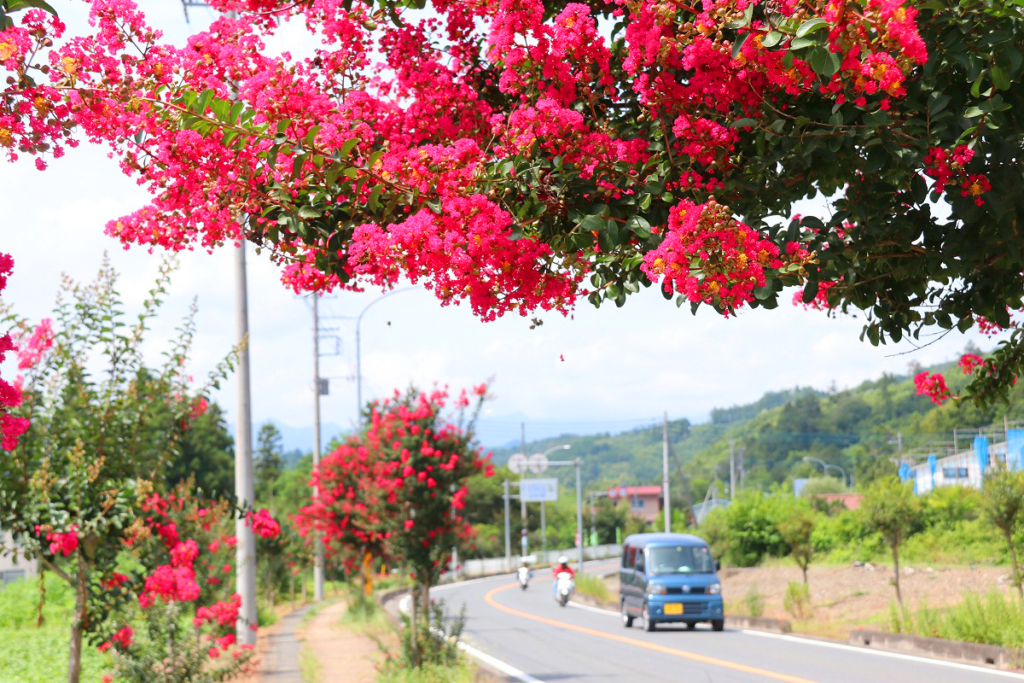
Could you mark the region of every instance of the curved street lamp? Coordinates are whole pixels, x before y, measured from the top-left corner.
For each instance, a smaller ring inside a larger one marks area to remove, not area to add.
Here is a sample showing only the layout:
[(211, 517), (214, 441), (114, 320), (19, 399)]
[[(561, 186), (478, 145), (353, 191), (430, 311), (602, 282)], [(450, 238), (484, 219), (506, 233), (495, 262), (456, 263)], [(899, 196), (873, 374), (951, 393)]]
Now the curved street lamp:
[(840, 466), (828, 463), (821, 459), (808, 456), (804, 456), (802, 459), (803, 462), (812, 462), (822, 465), (824, 473), (827, 473), (830, 468), (838, 470), (844, 485), (849, 485), (848, 483), (849, 479), (846, 470)]

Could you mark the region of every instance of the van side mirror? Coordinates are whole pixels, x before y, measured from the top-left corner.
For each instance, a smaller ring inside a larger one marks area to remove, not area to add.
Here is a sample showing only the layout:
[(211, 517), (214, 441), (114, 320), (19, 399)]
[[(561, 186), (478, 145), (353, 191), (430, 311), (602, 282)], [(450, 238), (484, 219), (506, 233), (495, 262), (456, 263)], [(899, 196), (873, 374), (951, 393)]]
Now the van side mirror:
[(714, 563), (715, 569), (716, 572), (720, 571), (721, 567), (721, 561), (716, 559)]

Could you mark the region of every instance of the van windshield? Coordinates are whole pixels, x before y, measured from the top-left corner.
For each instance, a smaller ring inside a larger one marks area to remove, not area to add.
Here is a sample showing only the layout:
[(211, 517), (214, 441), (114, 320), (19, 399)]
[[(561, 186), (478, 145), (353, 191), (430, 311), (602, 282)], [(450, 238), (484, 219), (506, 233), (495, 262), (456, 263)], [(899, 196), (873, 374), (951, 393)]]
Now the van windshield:
[(660, 546), (648, 548), (649, 564), (647, 574), (652, 575), (675, 574), (711, 574), (715, 572), (714, 563), (709, 548), (705, 546)]

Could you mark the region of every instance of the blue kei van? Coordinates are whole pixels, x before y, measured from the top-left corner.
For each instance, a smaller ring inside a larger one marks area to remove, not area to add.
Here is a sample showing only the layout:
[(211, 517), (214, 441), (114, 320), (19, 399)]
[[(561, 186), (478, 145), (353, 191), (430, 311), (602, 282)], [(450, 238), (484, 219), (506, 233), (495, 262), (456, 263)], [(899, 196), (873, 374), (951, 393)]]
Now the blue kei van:
[(715, 632), (724, 629), (724, 613), (720, 582), (716, 573), (718, 566), (707, 543), (699, 537), (687, 534), (645, 533), (627, 536), (623, 544), (620, 572), (620, 606), (623, 625), (629, 628), (637, 618), (645, 630), (653, 631), (658, 623), (685, 623), (688, 629), (693, 629), (698, 622), (709, 622)]

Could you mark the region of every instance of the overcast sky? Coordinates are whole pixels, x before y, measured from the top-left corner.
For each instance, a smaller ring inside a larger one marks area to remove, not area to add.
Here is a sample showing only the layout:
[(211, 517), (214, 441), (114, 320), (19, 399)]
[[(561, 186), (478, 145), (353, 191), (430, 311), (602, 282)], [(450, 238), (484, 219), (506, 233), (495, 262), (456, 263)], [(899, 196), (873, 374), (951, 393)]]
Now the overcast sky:
[[(572, 319), (546, 314), (544, 325), (531, 330), (528, 320), (516, 316), (481, 324), (466, 307), (443, 307), (424, 289), (400, 292), (373, 306), (361, 323), (364, 400), (413, 383), (423, 387), (438, 382), (461, 388), (494, 377), (493, 394), (483, 425), (490, 446), (518, 438), (520, 420), (525, 420), (528, 440), (563, 431), (613, 431), (668, 416), (703, 422), (712, 408), (753, 401), (766, 391), (796, 386), (847, 387), (886, 372), (905, 373), (911, 360), (926, 365), (951, 359), (971, 339), (987, 350), (993, 342), (975, 335), (953, 334), (911, 355), (893, 355), (913, 348), (908, 344), (876, 348), (859, 341), (860, 319), (833, 318), (784, 303), (774, 311), (748, 311), (731, 320), (721, 319), (708, 308), (694, 316), (650, 290), (631, 298), (622, 310), (608, 304), (597, 311), (583, 301)], [(28, 158), (16, 164), (0, 163), (0, 249), (15, 257), (15, 271), (3, 296), (19, 314), (36, 320), (50, 314), (62, 271), (81, 281), (93, 277), (106, 250), (122, 275), (120, 290), (133, 313), (153, 281), (161, 256), (136, 248), (126, 251), (102, 233), (105, 222), (144, 205), (147, 196), (98, 148), (85, 144), (39, 173)], [(254, 424), (270, 419), (294, 427), (312, 424), (312, 318), (309, 303), (280, 285), (275, 266), (249, 250), (249, 290)], [(198, 332), (193, 367), (198, 381), (228, 352), (235, 341), (231, 247), (213, 253), (186, 252), (148, 349), (155, 358), (196, 297), (199, 305)], [(321, 403), (325, 422), (349, 427), (356, 417), (354, 321), (329, 316), (354, 316), (382, 294), (372, 291), (360, 294), (340, 293), (325, 298), (320, 306), (326, 333), (321, 352), (341, 351), (321, 359), (322, 374), (331, 378), (331, 394)], [(188, 31), (176, 2), (141, 2), (171, 39), (181, 43)], [(235, 420), (234, 381), (229, 381), (214, 397)], [(55, 3), (73, 34), (82, 3)], [(9, 361), (0, 370), (5, 379), (16, 373)]]

